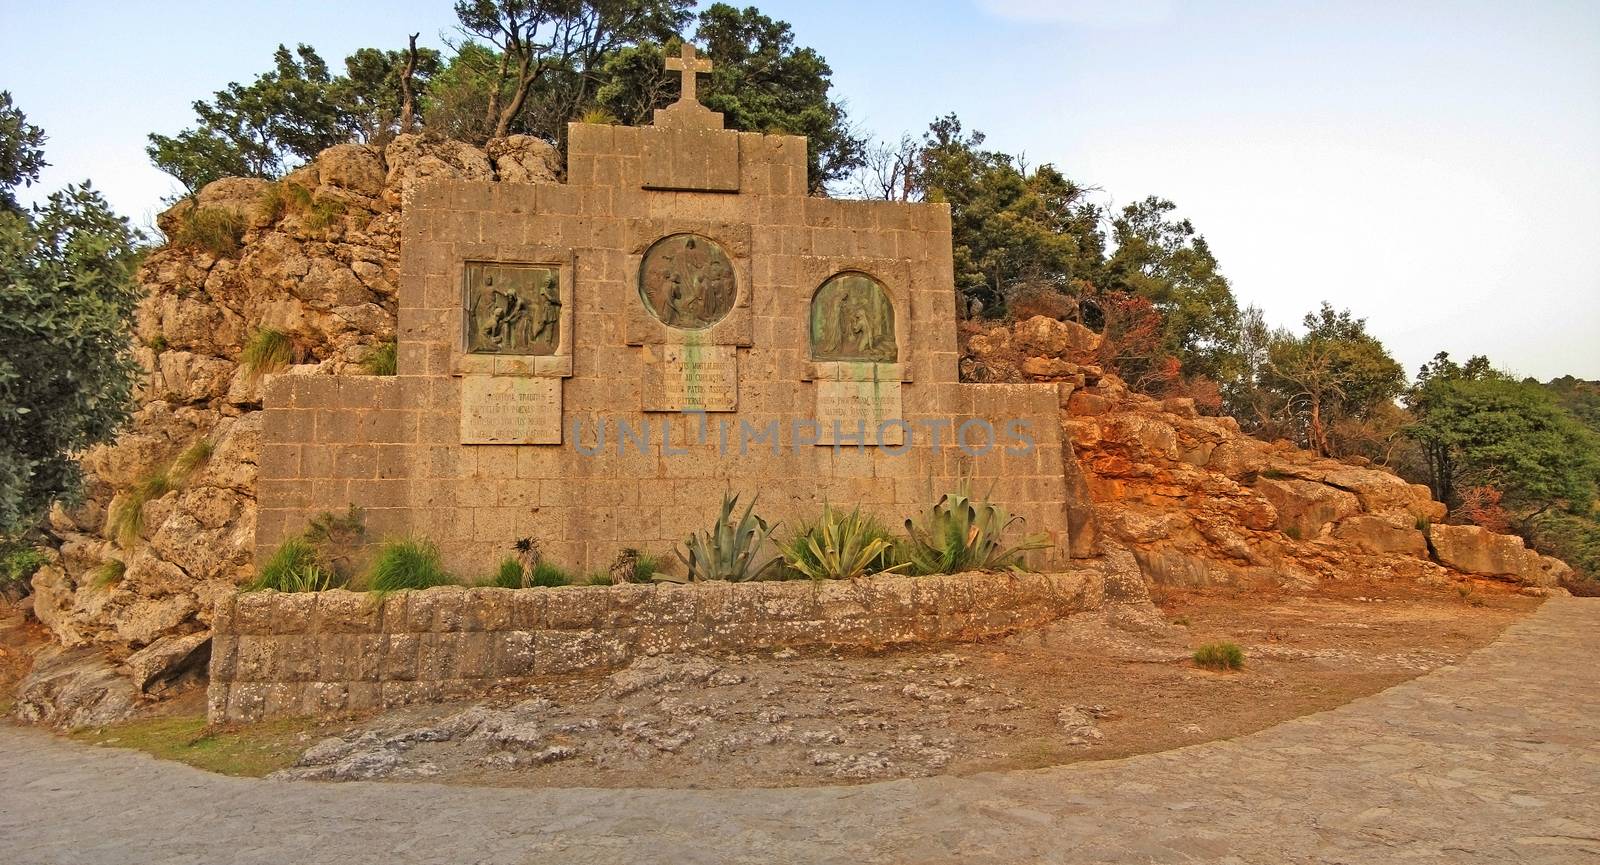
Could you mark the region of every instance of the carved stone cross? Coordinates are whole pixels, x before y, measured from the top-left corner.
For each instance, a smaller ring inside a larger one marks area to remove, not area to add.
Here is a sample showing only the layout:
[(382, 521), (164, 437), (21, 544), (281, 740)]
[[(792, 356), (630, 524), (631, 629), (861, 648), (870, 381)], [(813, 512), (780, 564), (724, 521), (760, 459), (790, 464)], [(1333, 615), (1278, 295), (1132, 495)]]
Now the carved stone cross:
[(709, 73), (713, 68), (710, 60), (698, 57), (696, 46), (686, 41), (683, 45), (681, 57), (668, 57), (665, 62), (667, 71), (680, 71), (682, 76), (680, 103), (698, 104), (696, 77), (697, 73)]

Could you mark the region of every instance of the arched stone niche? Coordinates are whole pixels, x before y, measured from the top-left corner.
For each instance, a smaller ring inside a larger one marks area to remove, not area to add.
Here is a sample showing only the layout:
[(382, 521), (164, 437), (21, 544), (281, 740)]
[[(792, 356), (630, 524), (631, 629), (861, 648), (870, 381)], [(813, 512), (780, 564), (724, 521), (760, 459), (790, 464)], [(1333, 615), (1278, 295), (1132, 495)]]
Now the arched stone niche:
[(895, 309), (888, 290), (878, 279), (862, 271), (849, 270), (836, 273), (824, 281), (812, 295), (809, 319), (809, 343), (811, 360), (821, 362), (851, 362), (896, 363), (899, 357)]

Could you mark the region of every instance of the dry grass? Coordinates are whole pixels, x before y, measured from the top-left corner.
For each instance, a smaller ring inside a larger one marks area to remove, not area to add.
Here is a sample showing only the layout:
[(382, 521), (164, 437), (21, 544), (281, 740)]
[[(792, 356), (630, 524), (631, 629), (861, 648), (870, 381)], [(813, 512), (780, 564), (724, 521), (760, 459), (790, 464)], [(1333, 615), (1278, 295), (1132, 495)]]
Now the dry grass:
[(231, 776), (260, 777), (294, 764), (305, 747), (304, 734), (314, 727), (314, 722), (306, 719), (289, 719), (260, 723), (237, 729), (209, 727), (203, 715), (136, 720), (103, 727), (87, 728), (70, 733), (73, 739), (91, 744), (134, 749), (162, 759), (175, 760), (205, 770)]
[(243, 216), (231, 209), (195, 206), (188, 209), (179, 219), (171, 241), (176, 246), (205, 251), (219, 257), (227, 257), (237, 253), (240, 248), (247, 225)]

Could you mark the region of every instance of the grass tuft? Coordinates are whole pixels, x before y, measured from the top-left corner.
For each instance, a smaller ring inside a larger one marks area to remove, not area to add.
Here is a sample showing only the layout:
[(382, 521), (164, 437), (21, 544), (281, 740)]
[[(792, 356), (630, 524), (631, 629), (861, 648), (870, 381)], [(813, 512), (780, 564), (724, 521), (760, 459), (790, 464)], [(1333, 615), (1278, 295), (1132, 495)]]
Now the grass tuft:
[(512, 557), (507, 557), (501, 561), (497, 571), (479, 582), (480, 586), (516, 589), (525, 587), (525, 581), (526, 573), (521, 562)]
[(573, 574), (558, 566), (547, 562), (539, 562), (532, 570), (529, 576), (528, 585), (538, 587), (554, 587), (574, 584), (575, 579)]
[(283, 331), (267, 328), (263, 328), (252, 335), (241, 353), (241, 362), (252, 378), (280, 370), (288, 366), (293, 360), (293, 346), (291, 338)]
[(366, 573), (365, 584), (370, 591), (380, 594), (396, 591), (424, 589), (437, 586), (458, 584), (458, 580), (444, 569), (438, 548), (433, 542), (421, 539), (405, 538), (384, 542)]
[(100, 588), (107, 588), (119, 584), (124, 578), (126, 571), (126, 562), (116, 559), (108, 559), (98, 566), (92, 573), (91, 579), (93, 587)]
[(108, 534), (125, 550), (137, 544), (144, 531), (143, 509), (147, 503), (159, 499), (178, 487), (173, 477), (172, 466), (168, 465), (151, 471), (114, 500), (108, 514), (107, 523)]
[(1237, 670), (1243, 668), (1245, 658), (1243, 650), (1236, 644), (1229, 642), (1203, 644), (1193, 653), (1193, 660), (1198, 666), (1215, 670)]
[(256, 579), (244, 587), (244, 591), (273, 590), (283, 592), (302, 592), (321, 591), (337, 587), (342, 584), (334, 571), (321, 563), (315, 547), (303, 538), (290, 538), (279, 546), (265, 564)]
[(181, 453), (174, 461), (169, 475), (175, 483), (182, 483), (190, 477), (211, 458), (215, 450), (215, 443), (207, 438), (201, 438), (193, 443)]
[(377, 345), (361, 360), (361, 368), (365, 374), (377, 376), (392, 376), (397, 374), (397, 347), (396, 342), (391, 340)]
[(206, 251), (218, 257), (228, 257), (238, 252), (247, 226), (243, 216), (230, 209), (195, 206), (188, 209), (179, 219), (171, 241), (177, 246)]

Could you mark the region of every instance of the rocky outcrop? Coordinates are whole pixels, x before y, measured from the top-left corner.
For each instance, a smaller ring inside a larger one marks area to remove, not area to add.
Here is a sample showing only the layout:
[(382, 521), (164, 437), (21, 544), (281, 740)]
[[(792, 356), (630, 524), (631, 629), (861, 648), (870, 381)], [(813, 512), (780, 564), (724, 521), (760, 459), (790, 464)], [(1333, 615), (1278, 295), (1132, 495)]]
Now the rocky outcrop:
[[(133, 704), (112, 696), (112, 681), (127, 683), (136, 695), (194, 667), (207, 637), (213, 603), (250, 578), (256, 513), (254, 489), (260, 437), (261, 376), (240, 363), (251, 336), (268, 329), (287, 335), (297, 374), (357, 373), (374, 347), (395, 337), (401, 206), (417, 182), (433, 178), (501, 179), (510, 182), (553, 181), (560, 167), (558, 153), (548, 144), (519, 136), (491, 143), (487, 152), (462, 143), (402, 134), (382, 149), (353, 143), (330, 148), (280, 181), (234, 178), (216, 181), (156, 218), (170, 238), (198, 211), (226, 211), (242, 230), (236, 252), (221, 253), (171, 243), (148, 254), (138, 275), (145, 294), (135, 319), (136, 356), (146, 373), (136, 388), (137, 410), (116, 442), (85, 454), (86, 496), (81, 506), (53, 511), (49, 524), (60, 554), (34, 577), (36, 614), (75, 661), (43, 663), (23, 715), (52, 722), (92, 717), (97, 724)], [(90, 692), (106, 696), (88, 710)], [(65, 700), (77, 707), (42, 707)]]
[(1064, 428), (1093, 504), (1095, 528), (1108, 543), (1129, 548), (1151, 582), (1181, 585), (1276, 583), (1310, 584), (1355, 572), (1402, 579), (1434, 580), (1464, 575), (1504, 579), (1537, 591), (1556, 585), (1563, 564), (1526, 549), (1521, 539), (1470, 526), (1441, 525), (1447, 510), (1422, 486), (1409, 483), (1381, 468), (1321, 458), (1284, 442), (1268, 443), (1243, 434), (1233, 418), (1201, 416), (1188, 399), (1158, 400), (1135, 393), (1095, 363), (1102, 346), (1098, 336), (1079, 325), (1038, 316), (1005, 328), (971, 329), (965, 334), (964, 375), (982, 380), (1048, 380), (1060, 383)]

